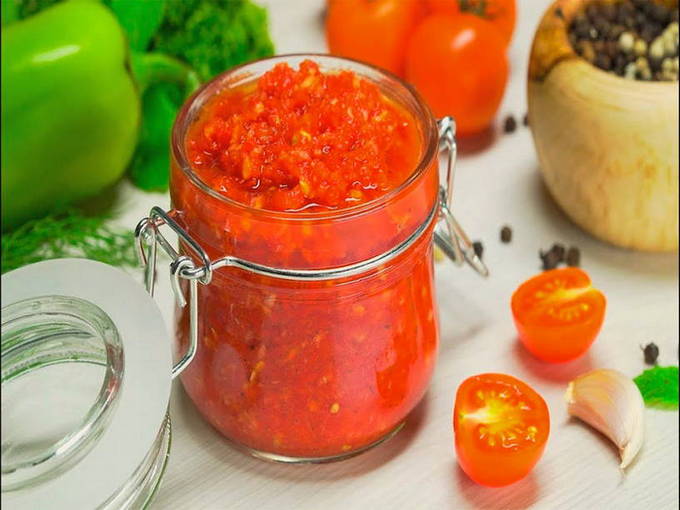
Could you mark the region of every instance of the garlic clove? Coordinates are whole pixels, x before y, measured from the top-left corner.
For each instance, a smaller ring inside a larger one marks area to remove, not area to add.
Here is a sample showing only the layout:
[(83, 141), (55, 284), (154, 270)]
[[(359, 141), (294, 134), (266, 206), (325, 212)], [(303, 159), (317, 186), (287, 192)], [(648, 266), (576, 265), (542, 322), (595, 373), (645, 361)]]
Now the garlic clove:
[(644, 401), (634, 381), (618, 371), (610, 369), (597, 369), (580, 376), (569, 383), (565, 396), (568, 406), (568, 413), (582, 420), (609, 438), (619, 449), (621, 457), (620, 467), (624, 469), (632, 462), (642, 446), (644, 430)]

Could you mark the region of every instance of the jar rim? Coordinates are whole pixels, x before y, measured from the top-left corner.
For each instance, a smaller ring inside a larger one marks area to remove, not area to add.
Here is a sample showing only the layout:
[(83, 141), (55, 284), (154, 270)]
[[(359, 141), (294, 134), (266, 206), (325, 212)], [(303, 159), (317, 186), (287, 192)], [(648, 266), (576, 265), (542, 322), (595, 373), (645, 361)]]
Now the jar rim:
[[(171, 143), (172, 155), (186, 177), (198, 188), (212, 197), (236, 209), (258, 216), (295, 221), (326, 220), (357, 216), (380, 207), (387, 203), (407, 189), (423, 174), (437, 154), (439, 141), (437, 126), (431, 110), (412, 86), (391, 72), (357, 60), (320, 53), (291, 53), (258, 59), (232, 68), (218, 75), (203, 85), (185, 101), (176, 118), (172, 128)], [(306, 211), (281, 211), (255, 208), (219, 193), (204, 182), (194, 171), (187, 158), (184, 141), (187, 130), (206, 101), (220, 91), (224, 83), (231, 79), (242, 77), (239, 83), (249, 81), (253, 76), (248, 74), (249, 69), (268, 64), (268, 70), (278, 63), (300, 62), (308, 58), (320, 64), (326, 63), (332, 69), (342, 70), (344, 64), (350, 64), (353, 71), (359, 73), (361, 77), (370, 79), (370, 75), (380, 78), (386, 78), (397, 85), (408, 97), (415, 109), (414, 118), (420, 125), (423, 135), (423, 149), (419, 162), (408, 178), (397, 187), (370, 201), (341, 209), (310, 212)]]

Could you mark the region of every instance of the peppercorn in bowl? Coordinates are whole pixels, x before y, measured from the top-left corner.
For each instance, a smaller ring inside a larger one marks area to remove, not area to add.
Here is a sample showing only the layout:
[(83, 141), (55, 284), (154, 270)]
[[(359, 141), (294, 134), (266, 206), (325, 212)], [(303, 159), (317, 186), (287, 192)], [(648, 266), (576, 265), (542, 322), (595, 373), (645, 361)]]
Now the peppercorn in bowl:
[(598, 238), (619, 246), (646, 251), (676, 251), (678, 242), (678, 2), (643, 0), (556, 0), (546, 12), (535, 34), (529, 65), (528, 102), (530, 124), (544, 181), (555, 201), (573, 221)]

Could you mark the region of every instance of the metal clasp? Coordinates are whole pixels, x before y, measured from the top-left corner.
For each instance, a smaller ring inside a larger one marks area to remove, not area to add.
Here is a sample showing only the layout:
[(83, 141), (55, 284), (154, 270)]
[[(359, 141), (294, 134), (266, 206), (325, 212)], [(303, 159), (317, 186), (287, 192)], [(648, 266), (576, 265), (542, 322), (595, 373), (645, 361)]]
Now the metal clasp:
[(440, 150), (447, 150), (446, 182), (440, 186), (439, 201), (441, 222), (440, 220), (436, 226), (434, 233), (434, 239), (437, 246), (455, 263), (459, 266), (466, 262), (479, 274), (485, 277), (489, 275), (488, 269), (481, 259), (475, 252), (473, 244), (461, 226), (454, 217), (451, 210), (457, 148), (455, 136), (456, 130), (456, 124), (452, 117), (447, 116), (442, 118), (437, 122), (439, 135)]
[[(158, 244), (171, 258), (170, 268), (172, 289), (178, 306), (182, 308), (186, 306), (187, 302), (181, 289), (180, 277), (189, 281), (189, 346), (180, 360), (173, 366), (171, 374), (173, 379), (179, 375), (192, 361), (197, 351), (198, 343), (198, 305), (197, 286), (199, 282), (205, 284), (209, 283), (212, 276), (210, 261), (203, 249), (164, 210), (155, 206), (151, 211), (150, 216), (140, 221), (135, 230), (137, 253), (140, 260), (145, 269), (145, 286), (150, 295), (154, 295)], [(168, 225), (189, 248), (194, 251), (199, 259), (204, 263), (204, 267), (198, 268), (190, 257), (178, 253), (158, 229), (163, 225)]]

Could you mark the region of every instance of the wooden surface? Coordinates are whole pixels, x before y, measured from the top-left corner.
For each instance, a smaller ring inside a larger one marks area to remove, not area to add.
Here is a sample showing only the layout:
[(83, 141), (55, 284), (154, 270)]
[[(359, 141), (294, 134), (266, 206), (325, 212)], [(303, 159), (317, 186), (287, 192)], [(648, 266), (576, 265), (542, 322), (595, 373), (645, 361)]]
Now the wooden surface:
[[(619, 472), (617, 453), (609, 443), (586, 426), (567, 418), (563, 395), (568, 380), (590, 368), (611, 367), (634, 377), (644, 369), (640, 344), (653, 340), (660, 346), (662, 364), (678, 363), (678, 276), (676, 255), (653, 255), (630, 252), (605, 245), (580, 231), (556, 208), (541, 183), (529, 130), (520, 125), (517, 132), (507, 135), (498, 134), (484, 151), (464, 151), (459, 160), (454, 211), (473, 239), (482, 239), (491, 276), (485, 281), (468, 269), (443, 262), (436, 267), (442, 337), (437, 368), (428, 395), (408, 420), (405, 429), (391, 441), (352, 460), (326, 465), (290, 466), (264, 463), (234, 450), (199, 417), (179, 384), (175, 383), (171, 405), (173, 436), (171, 459), (153, 509), (393, 509), (599, 509), (670, 509), (678, 507), (678, 413), (647, 410), (646, 440), (638, 460), (624, 476)], [(452, 404), (457, 386), (467, 376), (490, 371), (506, 372), (526, 381), (544, 396), (551, 410), (551, 435), (543, 458), (529, 477), (510, 487), (492, 490), (475, 485), (458, 468), (452, 444)], [(566, 365), (549, 365), (536, 361), (518, 345), (509, 307), (510, 294), (519, 283), (539, 270), (538, 250), (558, 241), (581, 248), (583, 266), (608, 297), (607, 317), (601, 334), (585, 358)], [(279, 53), (326, 50), (319, 18), (323, 0), (268, 0), (273, 36)], [(517, 31), (510, 51), (512, 74), (496, 126), (508, 112), (520, 119), (526, 111), (525, 80), (531, 36), (548, 1), (520, 0)], [(169, 206), (167, 195), (144, 194), (124, 186), (120, 203), (126, 210), (122, 221), (132, 226), (154, 205)], [(158, 302), (169, 322), (173, 314), (167, 276), (159, 275)], [(511, 224), (515, 233), (511, 245), (502, 245), (498, 239), (501, 225)]]

